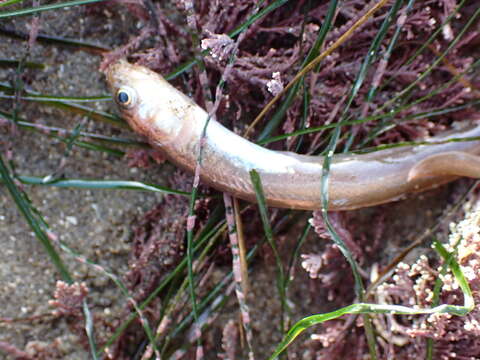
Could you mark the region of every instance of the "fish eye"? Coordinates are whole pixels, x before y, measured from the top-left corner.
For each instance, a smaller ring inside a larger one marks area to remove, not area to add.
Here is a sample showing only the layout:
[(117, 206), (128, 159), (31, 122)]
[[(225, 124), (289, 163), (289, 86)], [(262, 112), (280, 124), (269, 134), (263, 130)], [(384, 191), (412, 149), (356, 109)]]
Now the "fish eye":
[(117, 91), (115, 101), (116, 99), (117, 104), (124, 108), (129, 108), (133, 106), (135, 101), (135, 97), (133, 89), (125, 87), (122, 87)]

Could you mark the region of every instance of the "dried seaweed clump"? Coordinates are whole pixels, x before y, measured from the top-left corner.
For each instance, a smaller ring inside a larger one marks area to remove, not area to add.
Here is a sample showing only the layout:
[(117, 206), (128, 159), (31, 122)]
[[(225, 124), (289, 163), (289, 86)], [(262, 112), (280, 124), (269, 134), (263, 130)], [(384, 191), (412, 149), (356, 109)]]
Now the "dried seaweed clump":
[[(350, 267), (340, 251), (333, 241), (326, 227), (320, 211), (315, 211), (310, 222), (319, 238), (326, 241), (324, 247), (320, 252), (314, 253), (302, 254), (302, 266), (308, 273), (311, 279), (316, 279), (319, 285), (327, 295), (328, 301), (335, 301), (335, 306), (340, 306), (345, 305), (353, 301), (354, 293), (352, 290), (354, 286), (353, 278)], [(376, 226), (371, 228), (371, 233), (365, 233), (359, 234), (355, 230), (355, 216), (346, 212), (332, 212), (328, 214), (330, 222), (339, 236), (353, 254), (357, 262), (361, 265), (366, 263), (368, 259), (374, 257), (378, 250), (382, 245), (381, 241), (384, 228), (384, 219), (381, 213), (372, 217)]]
[[(138, 9), (131, 13), (146, 24), (130, 42), (106, 55), (105, 65), (127, 55), (135, 62), (148, 66), (165, 74), (196, 57), (208, 47), (210, 53), (202, 55), (206, 67), (209, 87), (213, 90), (227, 67), (228, 60), (235, 53), (231, 70), (226, 77), (225, 96), (216, 114), (218, 119), (232, 119), (239, 130), (242, 126), (238, 121), (251, 120), (252, 114), (258, 114), (271, 99), (277, 93), (298, 74), (307, 55), (313, 48), (328, 12), (328, 2), (291, 2), (260, 18), (243, 33), (236, 52), (236, 38), (228, 35), (258, 11), (258, 2), (251, 0), (238, 0), (234, 2), (209, 1), (194, 3), (184, 0), (176, 0), (173, 5), (166, 1), (155, 5), (156, 11), (146, 11), (142, 2), (129, 5)], [(470, 84), (476, 80), (467, 74), (455, 81), (455, 76), (469, 69), (476, 59), (470, 55), (478, 34), (473, 30), (452, 46), (452, 39), (459, 35), (469, 16), (476, 9), (474, 4), (464, 6), (459, 14), (441, 27), (442, 32), (434, 35), (439, 26), (456, 7), (456, 1), (434, 0), (414, 3), (411, 8), (405, 3), (399, 10), (382, 43), (380, 52), (368, 70), (358, 95), (350, 105), (347, 118), (361, 119), (372, 115), (385, 114), (403, 105), (388, 102), (417, 80), (417, 85), (410, 89), (408, 99), (425, 99), (410, 105), (408, 100), (401, 112), (395, 115), (395, 127), (379, 134), (372, 141), (373, 145), (414, 139), (443, 131), (452, 121), (465, 119), (476, 113), (471, 107), (441, 114), (440, 118), (423, 118), (419, 114), (464, 104), (475, 99), (478, 94)], [(304, 96), (295, 96), (284, 115), (284, 119), (272, 134), (328, 124), (338, 120), (355, 80), (390, 7), (387, 6), (374, 14), (354, 35), (320, 63), (317, 70), (306, 74), (304, 86), (308, 99), (308, 111), (303, 110)], [(351, 27), (372, 6), (370, 1), (349, 1), (339, 7), (321, 50), (325, 50)], [(320, 133), (304, 135), (300, 148), (295, 149), (295, 139), (286, 144), (288, 148), (310, 153), (321, 148)], [(201, 69), (193, 68), (193, 76), (189, 76), (184, 86), (197, 102), (202, 103)], [(360, 145), (371, 131), (377, 132), (378, 120), (355, 125), (352, 130), (353, 146)], [(428, 70), (448, 48), (445, 58), (432, 71)], [(392, 43), (397, 44), (387, 60), (384, 54)], [(402, 27), (395, 42), (395, 26)], [(421, 54), (416, 54), (421, 44), (427, 44)], [(159, 37), (159, 41), (151, 43), (152, 34)], [(413, 115), (412, 121), (404, 120)], [(260, 124), (255, 130), (260, 131)]]
[(73, 316), (80, 316), (82, 313), (83, 300), (85, 299), (88, 294), (88, 289), (86, 284), (74, 283), (70, 285), (62, 281), (57, 281), (56, 288), (54, 295), (55, 300), (52, 300), (48, 303), (58, 309), (54, 313), (58, 316), (62, 315)]
[(126, 276), (129, 286), (137, 301), (142, 300), (153, 290), (162, 276), (174, 267), (183, 254), (183, 247), (186, 212), (187, 208), (185, 203), (176, 199), (171, 196), (167, 196), (156, 207), (146, 213), (136, 226), (129, 263), (129, 271)]
[[(477, 306), (472, 312), (463, 317), (446, 314), (438, 314), (411, 316), (395, 315), (377, 315), (372, 318), (377, 336), (379, 359), (404, 359), (425, 358), (427, 351), (427, 339), (433, 340), (433, 359), (480, 359), (480, 311)], [(438, 256), (433, 259), (423, 255), (413, 264), (399, 263), (390, 281), (379, 286), (374, 293), (373, 302), (381, 304), (391, 304), (422, 308), (431, 308), (440, 304), (464, 305), (464, 296), (449, 268), (445, 269)], [(368, 354), (360, 317), (349, 317), (345, 320), (335, 320), (324, 323), (322, 331), (311, 336), (306, 345), (313, 353), (313, 359), (343, 359), (346, 355), (350, 359), (364, 359)], [(475, 304), (480, 304), (480, 202), (477, 207), (468, 213), (463, 221), (452, 226), (447, 249), (456, 255), (456, 259), (472, 290)], [(328, 280), (335, 279), (332, 267), (339, 259), (333, 263), (327, 258), (327, 254), (334, 254), (334, 247), (328, 247), (327, 252), (320, 255), (304, 255), (303, 265), (312, 277), (319, 277), (328, 290), (330, 284)], [(322, 238), (329, 237), (322, 229), (320, 218), (316, 217), (312, 221), (316, 231)], [(436, 300), (434, 290), (437, 279), (441, 279), (441, 287)], [(356, 349), (354, 355), (352, 348)]]
[[(320, 253), (302, 254), (302, 266), (312, 279), (316, 279), (327, 292), (327, 296), (330, 301), (337, 298), (344, 298), (345, 302), (351, 300), (347, 294), (352, 294), (353, 279), (348, 265), (337, 246), (331, 241), (331, 237), (326, 228), (320, 211), (315, 211), (310, 222), (320, 239), (329, 241)], [(351, 234), (345, 226), (344, 215), (339, 212), (329, 214), (331, 219), (344, 242), (348, 243), (356, 254), (359, 255), (357, 246), (355, 245)]]
[[(478, 359), (480, 355), (480, 342), (478, 341), (480, 333), (480, 311), (477, 306), (472, 312), (465, 316), (461, 317), (444, 314), (436, 314), (412, 317), (387, 315), (377, 318), (375, 325), (382, 337), (381, 343), (385, 352), (385, 358), (408, 359), (419, 357), (423, 358), (426, 353), (426, 339), (433, 339), (434, 353), (434, 359)], [(434, 306), (434, 288), (436, 279), (440, 278), (443, 283), (439, 294), (439, 304), (446, 304), (463, 305), (463, 295), (452, 274), (448, 272), (444, 274), (440, 273), (441, 266), (423, 255), (416, 263), (410, 266), (406, 264), (399, 265), (391, 282), (378, 287), (376, 291), (377, 302), (383, 303), (398, 304), (428, 308)], [(468, 214), (465, 219), (457, 225), (453, 225), (448, 245), (449, 250), (457, 254), (457, 260), (470, 285), (476, 305), (480, 302), (480, 210), (476, 209)]]

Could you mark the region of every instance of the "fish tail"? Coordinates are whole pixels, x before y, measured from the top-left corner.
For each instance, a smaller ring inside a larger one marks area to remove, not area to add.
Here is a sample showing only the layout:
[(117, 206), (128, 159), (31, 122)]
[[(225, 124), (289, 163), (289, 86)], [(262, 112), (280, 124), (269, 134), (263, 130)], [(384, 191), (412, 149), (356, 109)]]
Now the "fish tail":
[(480, 156), (458, 151), (453, 151), (432, 155), (424, 159), (415, 165), (408, 173), (408, 181), (413, 181), (422, 178), (434, 176), (456, 176), (463, 177), (480, 178)]

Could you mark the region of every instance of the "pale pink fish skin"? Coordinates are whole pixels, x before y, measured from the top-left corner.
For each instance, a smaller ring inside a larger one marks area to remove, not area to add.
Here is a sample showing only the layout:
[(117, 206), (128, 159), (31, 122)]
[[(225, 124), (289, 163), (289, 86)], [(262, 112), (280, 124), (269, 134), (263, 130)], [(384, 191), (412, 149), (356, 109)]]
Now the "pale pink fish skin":
[[(377, 205), (401, 199), (407, 194), (426, 190), (451, 181), (460, 176), (480, 178), (480, 161), (472, 161), (480, 152), (480, 140), (448, 142), (436, 145), (420, 145), (399, 147), (358, 155), (334, 155), (330, 170), (328, 187), (329, 195), (328, 210), (348, 210)], [(255, 201), (256, 197), (250, 178), (250, 171), (254, 169), (259, 173), (268, 206), (297, 209), (313, 210), (322, 208), (321, 193), (321, 180), (323, 157), (302, 155), (288, 152), (273, 151), (253, 143), (230, 131), (214, 119), (210, 119), (204, 142), (200, 176), (202, 181), (219, 190), (248, 201)], [(169, 160), (185, 170), (194, 173), (203, 129), (208, 116), (204, 110), (166, 81), (158, 74), (144, 67), (121, 61), (107, 68), (107, 81), (123, 117), (137, 133), (144, 135), (153, 146), (163, 152)], [(480, 117), (466, 123), (463, 128), (425, 140), (431, 142), (441, 142), (453, 138), (480, 137)], [(122, 104), (119, 98), (121, 92), (126, 92), (132, 100), (128, 105)], [(457, 166), (449, 166), (453, 160)]]

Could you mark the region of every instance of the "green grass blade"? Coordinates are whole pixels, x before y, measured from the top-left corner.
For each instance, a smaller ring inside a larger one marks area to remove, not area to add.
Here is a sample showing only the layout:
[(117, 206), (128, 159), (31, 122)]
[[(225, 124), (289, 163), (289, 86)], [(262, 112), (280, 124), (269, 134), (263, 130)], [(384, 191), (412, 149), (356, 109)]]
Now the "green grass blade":
[[(88, 97), (69, 97), (65, 96), (45, 95), (32, 95), (28, 96), (19, 96), (18, 98), (19, 100), (34, 101), (39, 101), (43, 102), (47, 101), (52, 102), (50, 101), (61, 102), (70, 102), (74, 103), (79, 102), (79, 103), (88, 102), (111, 101), (112, 97), (109, 95), (96, 96)], [(0, 94), (0, 98), (9, 99), (15, 100), (15, 95), (6, 95)]]
[[(303, 92), (303, 97), (301, 119), (300, 126), (299, 130), (305, 130), (308, 118), (310, 103), (311, 97), (309, 92), (306, 86), (303, 86), (304, 91)], [(303, 136), (299, 136), (299, 138), (295, 147), (295, 152), (299, 152), (303, 143), (304, 138)]]
[[(243, 31), (247, 28), (257, 20), (265, 16), (275, 10), (289, 1), (290, 0), (276, 0), (271, 4), (264, 9), (253, 15), (242, 24), (228, 34), (230, 37), (234, 37)], [(165, 76), (165, 79), (171, 80), (177, 77), (197, 64), (200, 60), (195, 58), (188, 61), (184, 63), (179, 66), (173, 71)], [(209, 50), (205, 50), (198, 55), (202, 56), (206, 56), (209, 52)]]
[(284, 117), (288, 109), (291, 105), (296, 96), (298, 91), (303, 84), (304, 83), (303, 79), (295, 84), (289, 91), (285, 99), (282, 103), (280, 107), (271, 118), (264, 127), (258, 137), (256, 141), (261, 141), (268, 137), (273, 132), (277, 129)]
[[(71, 112), (90, 117), (92, 119), (103, 122), (109, 123), (118, 127), (125, 128), (129, 128), (128, 124), (122, 119), (115, 115), (86, 106), (85, 106), (80, 103), (74, 103), (63, 101), (50, 101), (38, 100), (43, 104), (61, 109), (66, 111)], [(4, 82), (0, 82), (0, 90), (7, 92), (7, 93), (14, 94), (15, 89), (8, 84)], [(41, 95), (36, 92), (32, 91), (28, 91), (23, 89), (23, 92), (27, 94), (28, 96)]]
[(459, 265), (455, 259), (452, 253), (448, 252), (442, 244), (438, 241), (434, 241), (433, 245), (435, 249), (444, 260), (445, 262), (449, 264), (451, 270), (459, 286), (462, 291), (464, 298), (464, 306), (452, 306), (452, 309), (457, 309), (452, 313), (455, 315), (464, 315), (474, 309), (475, 304), (472, 292), (468, 283)]
[[(58, 135), (63, 134), (69, 135), (73, 132), (71, 130), (63, 128), (37, 124), (37, 123), (27, 121), (20, 117), (17, 117), (16, 125), (20, 128), (38, 133), (38, 134), (50, 136), (60, 140), (60, 141), (64, 141), (66, 138)], [(132, 146), (147, 149), (151, 147), (148, 143), (134, 140), (132, 139), (120, 138), (86, 132), (81, 131), (80, 133), (81, 137), (88, 138), (102, 143), (106, 143), (123, 146)], [(92, 150), (99, 150), (113, 153), (116, 155), (123, 155), (124, 152), (114, 149), (108, 148), (108, 150), (100, 148), (99, 149), (95, 148)], [(12, 115), (0, 110), (0, 118), (3, 117), (13, 122), (14, 120)], [(99, 146), (98, 144), (89, 142), (87, 146), (91, 148), (95, 146)], [(78, 145), (83, 142), (76, 141), (77, 146)]]
[(419, 315), (439, 313), (448, 313), (454, 315), (461, 316), (465, 315), (471, 310), (469, 306), (447, 305), (442, 305), (428, 309), (417, 309), (399, 305), (385, 305), (379, 304), (357, 303), (345, 307), (331, 312), (307, 317), (297, 322), (290, 330), (269, 359), (273, 360), (306, 329), (312, 326), (349, 314), (384, 314), (407, 315)]
[(0, 12), (0, 19), (3, 18), (28, 15), (47, 11), (83, 5), (99, 2), (106, 1), (104, 0), (76, 0), (72, 1), (54, 4), (44, 5), (36, 7), (17, 10), (10, 11)]
[(273, 354), (269, 359), (273, 360), (306, 329), (310, 327), (326, 321), (334, 319), (347, 314), (371, 314), (369, 313), (379, 314), (417, 315), (445, 313), (458, 316), (464, 316), (474, 309), (475, 305), (472, 292), (468, 283), (460, 267), (452, 254), (447, 251), (441, 243), (434, 241), (434, 248), (449, 266), (463, 293), (464, 299), (464, 305), (452, 305), (446, 304), (435, 306), (431, 308), (417, 308), (398, 305), (360, 303), (350, 305), (340, 309), (327, 313), (309, 316), (297, 322), (289, 331), (285, 337), (275, 350)]
[[(0, 157), (0, 173), (2, 181), (6, 186), (18, 208), (25, 218), (38, 239), (44, 247), (52, 262), (59, 272), (63, 280), (72, 285), (73, 280), (69, 273), (67, 268), (56, 251), (44, 229), (46, 225), (43, 219), (39, 219), (35, 216), (36, 210), (32, 208), (26, 195), (22, 193), (15, 184), (9, 173), (8, 169), (3, 161), (1, 154)], [(83, 302), (83, 310), (86, 322), (85, 327), (93, 359), (97, 359), (96, 354), (96, 348), (93, 331), (93, 323), (91, 314), (85, 299)]]
[(94, 337), (94, 327), (93, 318), (87, 303), (86, 299), (84, 299), (83, 302), (83, 312), (85, 316), (85, 332), (86, 332), (90, 348), (90, 353), (92, 357), (92, 359), (97, 360), (98, 360), (96, 343)]
[[(401, 122), (412, 120), (416, 118), (426, 118), (436, 116), (440, 116), (452, 112), (475, 106), (480, 102), (478, 99), (465, 104), (450, 108), (441, 108), (436, 110), (434, 109), (428, 112), (423, 112), (416, 114), (410, 115), (399, 121), (390, 121), (382, 123), (371, 131), (369, 135), (365, 137), (359, 145), (360, 148), (370, 141), (384, 132), (389, 130)], [(408, 101), (403, 105), (391, 110), (385, 117), (382, 114), (382, 119), (384, 118), (388, 119), (390, 115), (394, 116), (402, 111), (409, 109), (433, 97), (456, 82), (462, 77), (479, 66), (480, 66), (480, 58), (463, 71), (454, 76), (448, 81), (437, 88), (431, 91), (426, 95), (417, 99)]]
[[(155, 350), (158, 351), (153, 333), (148, 320), (144, 315), (141, 307), (134, 299), (129, 292), (127, 288), (118, 276), (115, 275), (112, 271), (105, 268), (90, 260), (70, 247), (62, 241), (59, 241), (59, 244), (62, 250), (70, 256), (74, 258), (81, 263), (86, 264), (107, 277), (118, 287), (124, 297), (128, 299), (128, 302), (132, 305), (140, 319), (140, 321), (149, 340)], [(98, 356), (97, 354), (94, 356)]]
[[(229, 285), (232, 278), (232, 271), (231, 271), (223, 277), (223, 279), (218, 282), (214, 289), (209, 292), (204, 298), (199, 301), (198, 309), (203, 315), (207, 311), (215, 311), (226, 303), (227, 297), (218, 293)], [(191, 311), (175, 328), (171, 333), (170, 338), (174, 338), (180, 335), (193, 320), (193, 314)], [(264, 237), (260, 242), (255, 245), (247, 254), (247, 261), (251, 261), (258, 250), (266, 240)], [(211, 236), (216, 237), (221, 234), (220, 230), (227, 226), (222, 223), (222, 227), (217, 226), (216, 228), (220, 232), (211, 231), (209, 235), (205, 234), (206, 237)], [(219, 209), (219, 215), (223, 213), (224, 209)], [(274, 235), (278, 229), (278, 228), (273, 230)], [(197, 242), (195, 242), (197, 248)]]
[(24, 1), (22, 0), (7, 0), (5, 1), (1, 3), (0, 2), (0, 7), (8, 6), (14, 4)]
[(285, 279), (286, 283), (285, 286), (287, 287), (293, 278), (292, 279), (289, 275), (294, 266), (295, 262), (295, 260), (299, 257), (299, 253), (302, 246), (306, 240), (309, 233), (312, 227), (309, 222), (307, 222), (304, 228), (300, 237), (296, 243), (293, 251), (289, 261), (286, 273), (287, 275)]
[[(341, 124), (347, 117), (348, 112), (363, 83), (369, 68), (380, 49), (380, 46), (399, 8), (402, 1), (397, 0), (385, 19), (375, 37), (356, 76), (355, 82), (353, 84), (348, 98), (339, 121), (333, 131), (330, 141), (326, 150), (322, 171), (321, 191), (322, 201), (321, 213), (327, 229), (336, 245), (337, 245), (351, 267), (355, 282), (355, 291), (357, 298), (363, 301), (364, 295), (364, 289), (363, 282), (358, 269), (358, 266), (351, 252), (339, 236), (330, 222), (327, 211), (329, 202), (329, 184), (330, 166), (341, 132)], [(364, 316), (365, 330), (366, 335), (371, 357), (376, 360), (376, 352), (375, 339), (368, 315)]]
[[(405, 23), (398, 21), (395, 28), (395, 31), (389, 42), (387, 49), (383, 55), (382, 60), (387, 64), (394, 50)], [(378, 87), (373, 86), (369, 89), (366, 101), (371, 102), (377, 93)], [(408, 14), (413, 7), (415, 0), (409, 0), (408, 4), (404, 7), (402, 15), (406, 18)]]
[(468, 0), (462, 0), (455, 8), (452, 12), (450, 12), (443, 22), (444, 23), (439, 24), (436, 30), (432, 34), (417, 50), (409, 59), (407, 59), (404, 65), (408, 65), (412, 63), (416, 59), (426, 50), (428, 46), (432, 44), (437, 37), (441, 35), (444, 30), (446, 25), (459, 16), (459, 12)]
[(131, 190), (155, 192), (169, 194), (188, 196), (190, 196), (190, 193), (161, 186), (134, 181), (114, 180), (98, 180), (76, 179), (62, 179), (51, 181), (45, 181), (45, 177), (22, 176), (18, 176), (18, 178), (22, 183), (30, 185), (40, 185), (57, 187), (62, 188), (94, 189), (123, 190)]
[[(446, 25), (454, 19), (458, 14), (460, 10), (465, 4), (466, 0), (462, 0), (458, 5), (446, 18), (437, 28), (427, 40), (418, 48), (416, 52), (399, 67), (401, 70), (401, 68), (410, 64), (422, 54), (427, 48), (437, 37), (437, 36), (441, 35)], [(397, 74), (395, 72), (390, 78), (383, 83), (379, 90), (380, 91), (391, 83), (391, 81), (395, 78)], [(392, 104), (390, 100), (384, 106), (376, 111), (381, 111)], [(410, 5), (411, 1), (410, 1), (406, 8), (407, 10)]]
[[(302, 77), (288, 92), (286, 98), (282, 104), (265, 126), (258, 137), (257, 141), (261, 141), (270, 136), (279, 126), (286, 112), (292, 103), (298, 91), (304, 82)], [(303, 69), (318, 56), (319, 49), (324, 42), (332, 23), (336, 11), (338, 0), (331, 0), (327, 14), (314, 44), (301, 65), (301, 69)]]
[(255, 192), (266, 239), (272, 249), (275, 258), (277, 274), (277, 287), (279, 294), (282, 310), (280, 328), (283, 333), (284, 330), (284, 318), (287, 307), (286, 294), (286, 284), (284, 268), (273, 237), (273, 233), (268, 216), (267, 207), (260, 176), (256, 170), (250, 170), (250, 176)]
[[(480, 8), (477, 9), (472, 16), (470, 16), (467, 22), (459, 32), (457, 36), (452, 40), (447, 48), (430, 66), (418, 76), (417, 76), (415, 80), (407, 86), (399, 93), (393, 98), (386, 103), (380, 110), (382, 110), (390, 105), (399, 101), (399, 99), (404, 97), (420, 82), (435, 69), (452, 49), (454, 49), (456, 44), (462, 39), (465, 32), (469, 29), (471, 25), (475, 23), (476, 19), (480, 14)], [(409, 101), (406, 98), (405, 101)]]
[[(20, 61), (18, 60), (4, 59), (0, 59), (0, 67), (17, 67), (20, 65)], [(33, 69), (38, 69), (42, 70), (45, 69), (45, 65), (41, 63), (33, 62), (29, 61), (25, 61), (22, 65), (26, 68)]]
[[(95, 143), (77, 140), (75, 140), (73, 145), (86, 149), (96, 151), (104, 152), (117, 157), (123, 157), (125, 153), (123, 151), (101, 145)], [(39, 134), (43, 136), (47, 136), (62, 142), (68, 144), (69, 141), (67, 137), (58, 136), (54, 133), (46, 133), (36, 128), (32, 127), (24, 127), (30, 131), (34, 131)], [(24, 123), (22, 124), (19, 120), (16, 125), (23, 127)]]
[(45, 225), (43, 221), (39, 221), (34, 214), (35, 213), (25, 196), (15, 184), (0, 154), (0, 174), (2, 180), (13, 199), (19, 210), (22, 214), (38, 239), (44, 247), (47, 253), (63, 280), (71, 284), (73, 280), (67, 268), (56, 251), (46, 233), (44, 230)]
[[(452, 257), (443, 263), (439, 272), (439, 276), (437, 276), (434, 284), (432, 300), (432, 306), (436, 306), (440, 304), (440, 294), (443, 283), (442, 279), (447, 272), (450, 266)], [(426, 343), (426, 353), (425, 360), (432, 360), (434, 351), (434, 340), (430, 338), (427, 338)], [(433, 243), (437, 242), (436, 236), (433, 236)], [(457, 241), (457, 246), (459, 243)]]
[[(450, 113), (480, 105), (480, 100), (474, 100), (467, 103), (460, 105), (447, 108), (433, 109), (429, 111), (409, 115), (398, 121), (398, 123), (405, 122), (419, 118), (429, 118), (441, 116)], [(286, 139), (290, 137), (298, 136), (315, 133), (321, 131), (334, 128), (338, 125), (336, 123), (313, 127), (284, 134), (268, 138), (262, 141), (257, 142), (257, 144), (262, 145)], [(375, 115), (373, 115), (355, 120), (348, 120), (341, 122), (341, 126), (345, 126), (356, 125), (369, 122), (382, 120), (382, 119), (396, 115), (418, 103), (416, 100), (415, 102), (400, 107), (394, 110), (390, 113)], [(425, 97), (422, 101), (427, 99)], [(366, 141), (361, 144), (364, 145)]]
[[(448, 252), (439, 241), (438, 242), (434, 236), (433, 245), (434, 247), (440, 255), (444, 258), (444, 262), (441, 267), (440, 272), (440, 276), (437, 277), (434, 285), (432, 301), (432, 306), (437, 306), (440, 302), (440, 294), (443, 282), (442, 278), (447, 272), (450, 267), (451, 270), (454, 258), (451, 253)], [(426, 354), (426, 360), (433, 360), (433, 354), (434, 340), (429, 337), (426, 341), (427, 345)], [(458, 279), (462, 279), (462, 282), (464, 282), (463, 287), (461, 286), (463, 294), (469, 293), (469, 297), (474, 298), (470, 291), (468, 284), (465, 280), (462, 273), (459, 268), (457, 268), (458, 274), (457, 272)], [(454, 247), (455, 255), (457, 250), (457, 246), (461, 243), (458, 240)], [(472, 308), (473, 310), (473, 303)]]
[[(151, 292), (147, 298), (138, 306), (142, 310), (150, 303), (162, 292), (171, 281), (182, 273), (188, 265), (187, 257), (184, 257), (180, 263), (170, 272), (162, 280), (155, 290)], [(100, 353), (106, 350), (123, 332), (133, 320), (137, 317), (137, 313), (132, 313), (115, 331), (113, 335), (106, 342), (99, 351)], [(214, 233), (221, 228), (222, 222), (219, 225), (203, 236), (199, 240), (195, 242), (194, 247), (194, 252), (199, 251), (200, 249), (210, 246), (205, 244), (210, 241), (210, 236), (215, 237)]]
[(250, 170), (250, 176), (255, 192), (261, 217), (262, 222), (264, 229), (265, 235), (273, 250), (277, 252), (276, 246), (273, 240), (273, 235), (268, 216), (266, 201), (262, 185), (260, 176), (256, 170)]
[(230, 33), (229, 34), (230, 37), (234, 37), (244, 31), (251, 25), (256, 21), (261, 18), (280, 7), (287, 3), (290, 0), (277, 0), (272, 3), (252, 16), (245, 22), (236, 28)]
[[(230, 284), (233, 278), (233, 271), (229, 271), (215, 286), (201, 301), (198, 306), (199, 310), (203, 312), (208, 306), (212, 307), (212, 305), (216, 307), (221, 304), (217, 302), (219, 297), (221, 297), (220, 291), (226, 287)], [(194, 319), (192, 311), (190, 314), (186, 316), (172, 332), (172, 337), (178, 336), (187, 326)], [(248, 252), (247, 257), (247, 261), (250, 261), (254, 256), (260, 247), (261, 243), (256, 245)]]
[[(95, 54), (102, 54), (111, 50), (108, 48), (88, 41), (43, 34), (39, 33), (36, 38), (36, 42), (47, 44), (57, 45), (66, 47), (75, 48), (81, 50), (89, 51)], [(12, 28), (8, 28), (0, 26), (0, 34), (16, 39), (28, 41), (29, 37), (28, 33), (21, 32), (17, 30)]]

